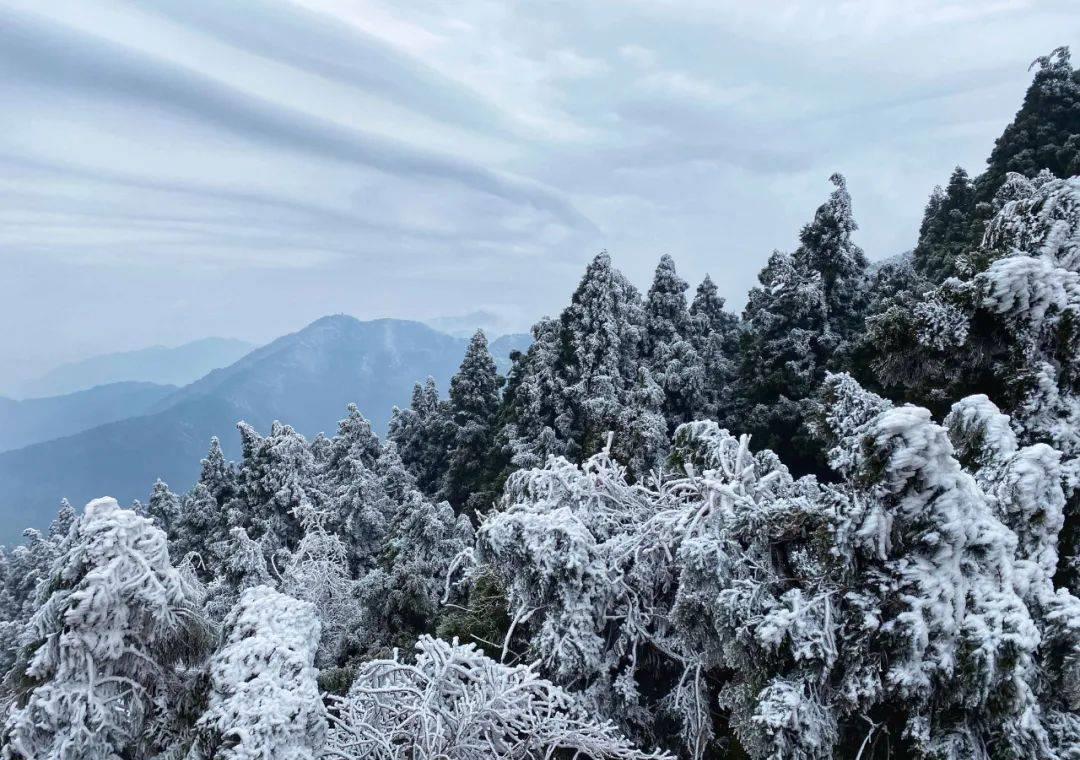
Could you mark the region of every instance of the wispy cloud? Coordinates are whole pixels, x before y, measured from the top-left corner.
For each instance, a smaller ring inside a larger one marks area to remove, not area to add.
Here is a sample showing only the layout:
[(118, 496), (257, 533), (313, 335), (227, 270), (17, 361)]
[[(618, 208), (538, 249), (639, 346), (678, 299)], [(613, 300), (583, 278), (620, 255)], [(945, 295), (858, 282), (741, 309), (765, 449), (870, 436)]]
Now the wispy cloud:
[(162, 0), (154, 3), (0, 0), (0, 263), (7, 280), (0, 321), (28, 326), (0, 337), (0, 353), (17, 363), (69, 352), (184, 340), (219, 331), (262, 340), (329, 311), (421, 317), (499, 307), (523, 321), (559, 307), (589, 255), (606, 246), (629, 275), (644, 285), (660, 251), (672, 252), (691, 281), (709, 270), (737, 306), (771, 249), (793, 245), (798, 228), (828, 190), (825, 179), (835, 169), (848, 173), (863, 245), (871, 255), (890, 255), (912, 244), (927, 192), (959, 162), (975, 172), (1020, 102), (1031, 58), (1078, 38), (1080, 20), (1069, 0), (967, 2), (963, 0), (789, 0), (772, 4), (729, 0), (606, 0), (577, 4), (463, 0), (457, 3), (398, 3), (387, 0)]
[(139, 52), (52, 25), (45, 25), (30, 16), (0, 11), (0, 65), (22, 80), (37, 80), (44, 84), (152, 104), (219, 126), (247, 139), (272, 142), (278, 146), (310, 152), (328, 160), (358, 163), (390, 174), (421, 176), (452, 181), (468, 188), (549, 212), (568, 225), (588, 227), (589, 223), (570, 203), (534, 181), (508, 176), (456, 157), (444, 156), (380, 136), (344, 127), (227, 87), (210, 78), (147, 57)]

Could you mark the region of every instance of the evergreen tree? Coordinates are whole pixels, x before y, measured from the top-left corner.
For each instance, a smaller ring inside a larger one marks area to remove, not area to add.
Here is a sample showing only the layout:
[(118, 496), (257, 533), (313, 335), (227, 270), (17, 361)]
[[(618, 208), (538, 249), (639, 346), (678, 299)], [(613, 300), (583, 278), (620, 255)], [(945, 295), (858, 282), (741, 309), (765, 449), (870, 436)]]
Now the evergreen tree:
[(175, 540), (179, 526), (181, 511), (181, 505), (180, 498), (174, 493), (170, 491), (167, 484), (159, 479), (154, 484), (147, 507), (147, 516), (154, 520), (155, 524), (164, 531), (170, 540)]
[(998, 139), (988, 160), (987, 170), (974, 182), (978, 201), (990, 204), (1011, 171), (1032, 179), (1044, 168), (1060, 179), (1080, 174), (1080, 71), (1073, 70), (1068, 47), (1059, 47), (1046, 56), (1038, 57), (1031, 66), (1037, 69), (1020, 110)]
[(658, 470), (669, 452), (668, 420), (663, 413), (665, 395), (647, 367), (640, 367), (636, 385), (632, 390), (620, 424), (621, 433), (617, 442), (613, 441), (613, 449), (620, 460), (625, 461), (630, 472), (642, 479)]
[[(348, 554), (348, 564), (354, 577), (359, 577), (371, 567), (387, 536), (396, 506), (387, 491), (384, 479), (377, 471), (384, 451), (368, 423), (354, 405), (349, 405), (349, 416), (339, 423), (339, 432), (331, 441), (330, 456), (322, 472), (322, 490), (326, 493), (328, 502), (329, 525), (345, 544)], [(411, 485), (415, 481), (405, 473)], [(400, 463), (395, 450), (392, 456)]]
[(668, 429), (663, 437), (665, 442), (678, 425), (690, 420), (700, 411), (704, 403), (705, 368), (703, 360), (691, 338), (692, 332), (691, 318), (684, 295), (689, 285), (677, 275), (673, 258), (665, 254), (656, 269), (654, 279), (645, 303), (645, 338), (643, 347), (645, 363), (663, 393), (662, 406)]
[(210, 660), (210, 690), (207, 708), (198, 721), (199, 737), (187, 757), (193, 760), (246, 760), (250, 758), (281, 758), (285, 760), (316, 760), (320, 755), (327, 731), (326, 718), (317, 683), (318, 672), (314, 665), (315, 652), (320, 636), (320, 624), (314, 606), (279, 593), (264, 585), (246, 589), (226, 619), (223, 645)]
[(511, 372), (503, 404), (501, 440), (508, 451), (511, 468), (536, 466), (544, 462), (548, 456), (565, 454), (570, 436), (571, 412), (564, 378), (561, 368), (564, 346), (560, 322), (555, 319), (544, 317), (532, 327), (533, 341), (529, 349), (515, 364)]
[[(268, 562), (268, 553), (263, 542), (252, 540), (244, 528), (235, 527), (230, 530), (230, 535), (223, 548), (223, 559), (207, 589), (204, 608), (208, 618), (217, 623), (222, 622), (244, 591), (257, 586), (273, 585)], [(279, 554), (283, 561), (285, 557)]]
[(791, 256), (776, 251), (759, 275), (760, 286), (751, 290), (743, 318), (746, 327), (741, 343), (737, 405), (739, 428), (751, 434), (759, 446), (775, 450), (789, 465), (801, 470), (821, 469), (804, 425), (806, 402), (813, 395), (825, 372), (824, 361), (832, 341), (826, 341), (827, 313), (820, 275), (795, 266)]
[(968, 271), (970, 266), (966, 256), (972, 247), (975, 206), (975, 194), (974, 185), (963, 168), (956, 166), (945, 189), (936, 186), (927, 204), (919, 233), (919, 239), (913, 253), (915, 268), (934, 283), (940, 283), (949, 277)]
[(243, 445), (243, 460), (238, 473), (237, 497), (239, 525), (247, 529), (253, 538), (260, 539), (270, 552), (283, 556), (299, 542), (302, 533), (295, 511), (304, 502), (319, 508), (325, 500), (319, 489), (315, 460), (304, 438), (287, 425), (275, 421), (268, 436), (262, 437), (250, 426), (242, 422), (238, 424)]
[(707, 274), (698, 287), (689, 309), (690, 323), (690, 340), (702, 362), (703, 379), (701, 397), (698, 410), (699, 416), (716, 419), (726, 426), (733, 425), (732, 416), (740, 334), (738, 317), (724, 310), (725, 300), (719, 296), (717, 286)]
[(149, 756), (158, 750), (152, 725), (170, 705), (168, 697), (177, 684), (176, 662), (197, 658), (208, 639), (188, 586), (170, 563), (166, 537), (151, 521), (119, 507), (113, 499), (100, 499), (88, 504), (77, 528), (70, 531), (42, 592), (43, 602), (31, 621), (19, 661), (8, 676), (17, 693), (17, 705), (8, 717), (3, 739), (3, 758), (33, 760), (46, 757), (100, 759)]
[(935, 189), (926, 208), (915, 255), (917, 269), (937, 285), (950, 276), (968, 273), (973, 264), (968, 255), (980, 245), (986, 223), (1000, 208), (994, 201), (1011, 172), (1030, 179), (1045, 171), (1061, 179), (1080, 174), (1080, 72), (1072, 69), (1068, 47), (1060, 47), (1032, 62), (1037, 69), (1019, 112), (996, 141), (985, 171), (972, 182), (962, 168), (955, 169), (945, 190)]
[(448, 403), (440, 399), (434, 378), (428, 377), (424, 385), (417, 384), (413, 390), (411, 407), (406, 410), (394, 409), (388, 432), (389, 439), (395, 443), (399, 456), (415, 477), (417, 484), (425, 494), (432, 495), (437, 494), (447, 467), (446, 453), (449, 447), (452, 430), (450, 425)]
[(1074, 250), (1080, 237), (1080, 191), (1075, 180), (1054, 180), (1045, 176), (1030, 180), (1014, 174), (1002, 189), (1011, 198), (988, 224), (982, 246), (970, 254), (977, 266), (969, 277), (951, 279), (919, 296), (898, 301), (868, 320), (868, 341), (879, 349), (874, 364), (879, 382), (893, 394), (912, 399), (942, 414), (955, 400), (972, 393), (985, 393), (1025, 428), (1024, 441), (1047, 440), (1070, 455), (1080, 447), (1071, 431), (1072, 405), (1077, 392), (1073, 364), (1077, 300), (1075, 293), (1080, 261)]
[(35, 529), (24, 530), (24, 543), (13, 548), (9, 555), (0, 546), (0, 673), (6, 673), (14, 663), (24, 629), (40, 605), (39, 592), (72, 527), (77, 520), (74, 510), (65, 498), (45, 537)]
[(192, 554), (198, 555), (195, 566), (200, 569), (199, 576), (205, 580), (213, 579), (224, 557), (224, 544), (228, 539), (228, 527), (225, 511), (203, 483), (199, 482), (181, 501), (174, 534), (170, 543), (170, 554), (180, 561)]
[(798, 471), (826, 472), (823, 460), (810, 439), (805, 423), (813, 398), (828, 368), (855, 351), (860, 334), (866, 297), (865, 254), (851, 241), (851, 233), (857, 228), (851, 212), (851, 200), (842, 175), (834, 174), (829, 180), (837, 187), (800, 233), (800, 246), (791, 256), (775, 252), (758, 278), (762, 286), (752, 290), (743, 316), (747, 329), (742, 341), (738, 405), (742, 429), (755, 435), (756, 442), (773, 450)]
[(604, 448), (609, 431), (621, 435), (620, 419), (636, 384), (645, 335), (644, 316), (639, 292), (612, 264), (609, 255), (605, 251), (594, 258), (560, 319), (563, 349), (561, 367), (569, 414), (567, 454), (576, 460)]
[(816, 210), (813, 220), (800, 231), (800, 245), (792, 256), (794, 266), (806, 274), (816, 274), (819, 278), (826, 314), (826, 339), (841, 344), (862, 328), (865, 283), (864, 279), (867, 262), (863, 252), (851, 239), (851, 234), (858, 228), (852, 213), (851, 198), (842, 175), (835, 173), (829, 179), (836, 187), (825, 204)]
[(57, 546), (66, 538), (72, 527), (77, 522), (77, 515), (75, 510), (66, 498), (61, 500), (61, 504), (56, 517), (50, 525), (48, 536), (50, 541)]
[(211, 438), (210, 448), (206, 458), (201, 461), (201, 471), (199, 479), (199, 483), (204, 486), (218, 503), (223, 505), (236, 494), (237, 483), (236, 467), (231, 463), (226, 461), (217, 436)]
[(470, 342), (459, 370), (451, 380), (448, 411), (450, 448), (446, 453), (448, 463), (439, 494), (459, 512), (464, 510), (471, 513), (490, 507), (495, 495), (487, 489), (497, 474), (498, 463), (494, 451), (495, 428), (499, 409), (501, 380), (488, 348), (487, 340), (482, 331), (477, 331)]
[(533, 329), (534, 343), (512, 372), (501, 422), (500, 444), (513, 467), (540, 463), (549, 455), (561, 455), (577, 460), (607, 446), (608, 433), (614, 434), (616, 447), (628, 445), (620, 440), (630, 434), (624, 426), (631, 417), (627, 411), (639, 382), (639, 367), (644, 361), (646, 346), (645, 314), (639, 293), (613, 265), (605, 251), (591, 261), (568, 306), (557, 320), (543, 319)]
[(360, 593), (363, 610), (362, 636), (366, 639), (364, 648), (368, 654), (388, 654), (392, 648), (406, 646), (424, 632), (434, 632), (447, 583), (448, 574), (457, 556), (471, 547), (473, 539), (472, 525), (466, 515), (456, 516), (447, 502), (434, 504), (414, 489), (407, 492), (393, 520), (393, 530), (385, 544), (377, 566), (360, 580)]

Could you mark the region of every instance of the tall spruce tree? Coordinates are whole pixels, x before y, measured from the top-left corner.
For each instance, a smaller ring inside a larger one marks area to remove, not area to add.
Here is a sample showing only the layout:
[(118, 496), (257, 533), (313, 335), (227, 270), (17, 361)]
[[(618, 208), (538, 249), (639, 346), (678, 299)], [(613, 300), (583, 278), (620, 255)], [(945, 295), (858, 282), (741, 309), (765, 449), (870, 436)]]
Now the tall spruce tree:
[(822, 359), (829, 351), (821, 344), (826, 332), (826, 309), (819, 276), (796, 267), (790, 255), (775, 251), (759, 276), (760, 286), (751, 290), (743, 318), (746, 330), (742, 337), (738, 383), (737, 412), (740, 430), (752, 434), (757, 447), (773, 449), (790, 465), (803, 470), (817, 466), (810, 451), (812, 446), (803, 427), (807, 402), (826, 372)]
[(595, 257), (588, 267), (568, 306), (560, 317), (563, 340), (562, 367), (571, 422), (568, 432), (567, 454), (579, 460), (605, 447), (608, 433), (621, 434), (620, 422), (632, 391), (636, 384), (645, 335), (644, 320), (640, 294), (621, 272), (615, 269), (608, 254), (604, 252)]
[(526, 353), (520, 356), (511, 371), (505, 395), (501, 417), (502, 428), (500, 436), (503, 447), (507, 450), (511, 468), (536, 466), (543, 463), (549, 455), (564, 455), (569, 438), (570, 408), (561, 367), (564, 350), (563, 337), (560, 321), (545, 316), (532, 327), (533, 342)]
[(923, 275), (935, 283), (939, 283), (951, 276), (967, 271), (969, 266), (965, 256), (970, 251), (974, 234), (975, 191), (974, 186), (966, 171), (958, 166), (954, 170), (945, 189), (937, 186), (931, 195), (925, 210), (918, 241), (913, 253), (915, 267)]
[(835, 173), (829, 180), (837, 187), (800, 233), (800, 247), (791, 255), (775, 252), (758, 278), (762, 286), (752, 289), (744, 315), (745, 324), (739, 370), (739, 416), (744, 431), (754, 434), (756, 444), (776, 451), (796, 471), (826, 473), (825, 463), (804, 424), (813, 406), (812, 399), (837, 354), (851, 354), (861, 328), (866, 290), (866, 257), (850, 236), (856, 228), (844, 177)]
[(219, 503), (223, 505), (235, 495), (237, 485), (236, 480), (236, 467), (225, 459), (219, 440), (215, 435), (211, 440), (210, 447), (206, 458), (201, 461), (201, 469), (199, 481)]
[(689, 285), (677, 274), (673, 257), (664, 254), (656, 269), (654, 279), (645, 303), (645, 328), (644, 355), (645, 363), (663, 393), (662, 406), (668, 429), (665, 439), (671, 435), (677, 426), (692, 419), (702, 409), (705, 380), (705, 369), (702, 357), (691, 339), (692, 325), (685, 295)]
[(331, 527), (343, 540), (347, 548), (349, 568), (358, 577), (369, 569), (390, 527), (393, 506), (375, 469), (383, 452), (378, 439), (355, 405), (349, 404), (347, 417), (340, 422), (338, 434), (331, 440), (329, 459), (321, 472), (322, 490), (327, 496)]
[(1036, 71), (1019, 112), (997, 140), (988, 161), (987, 169), (975, 182), (977, 201), (990, 204), (1011, 171), (1032, 179), (1044, 168), (1060, 179), (1080, 174), (1080, 71), (1072, 68), (1069, 47), (1059, 47), (1046, 56), (1040, 56), (1031, 64)]
[(260, 539), (271, 552), (293, 549), (303, 533), (294, 510), (305, 502), (317, 508), (325, 501), (320, 493), (315, 461), (305, 439), (290, 426), (275, 421), (268, 436), (261, 436), (249, 425), (242, 422), (237, 425), (242, 437), (243, 460), (239, 470), (237, 491), (241, 512), (240, 526), (246, 528), (253, 538)]
[(155, 524), (164, 531), (171, 541), (176, 538), (181, 514), (181, 501), (179, 496), (171, 491), (166, 483), (158, 479), (154, 484), (147, 507), (147, 515), (154, 520)]
[(718, 293), (717, 286), (707, 274), (698, 287), (689, 309), (690, 321), (690, 339), (702, 362), (703, 374), (702, 390), (698, 410), (703, 417), (715, 419), (725, 426), (733, 426), (732, 418), (739, 345), (740, 326), (738, 317), (724, 310), (725, 301)]
[(865, 294), (865, 274), (867, 263), (864, 253), (852, 240), (851, 236), (858, 228), (853, 216), (851, 200), (844, 177), (835, 172), (829, 179), (836, 187), (826, 202), (816, 210), (813, 220), (803, 227), (799, 235), (800, 245), (792, 256), (794, 265), (807, 275), (818, 274), (826, 313), (827, 340), (840, 345), (861, 329)]
[(1068, 47), (1061, 47), (1033, 61), (1032, 67), (1037, 69), (1020, 110), (996, 141), (985, 171), (972, 182), (962, 168), (955, 169), (944, 191), (935, 188), (926, 207), (915, 254), (917, 270), (937, 285), (950, 276), (969, 273), (973, 264), (968, 255), (980, 245), (986, 224), (999, 209), (993, 202), (1011, 172), (1032, 179), (1044, 170), (1061, 179), (1080, 174), (1080, 70), (1073, 70)]
[(447, 453), (448, 466), (442, 480), (440, 495), (459, 512), (488, 508), (496, 495), (488, 490), (497, 473), (499, 465), (495, 458), (495, 428), (499, 409), (501, 380), (483, 332), (478, 330), (472, 337), (459, 370), (451, 380), (449, 398), (450, 447)]
[(417, 484), (425, 494), (432, 495), (438, 492), (447, 466), (446, 452), (449, 448), (451, 431), (448, 403), (440, 398), (434, 378), (428, 377), (423, 385), (418, 383), (414, 386), (410, 408), (405, 410), (394, 408), (388, 431), (388, 438), (395, 443), (399, 456), (416, 478)]

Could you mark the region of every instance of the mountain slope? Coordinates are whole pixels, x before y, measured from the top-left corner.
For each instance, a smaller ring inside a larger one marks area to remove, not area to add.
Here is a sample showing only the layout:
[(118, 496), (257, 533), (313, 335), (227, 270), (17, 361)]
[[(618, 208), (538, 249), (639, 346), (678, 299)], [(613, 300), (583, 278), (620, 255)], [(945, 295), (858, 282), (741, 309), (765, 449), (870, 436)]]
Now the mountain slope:
[(45, 528), (55, 514), (61, 499), (66, 497), (78, 508), (96, 496), (111, 495), (127, 505), (137, 498), (145, 502), (154, 481), (159, 477), (179, 489), (189, 485), (196, 479), (211, 436), (220, 434), (230, 454), (235, 455), (239, 446), (235, 433), (224, 421), (236, 418), (238, 412), (222, 400), (201, 397), (197, 403), (179, 405), (160, 414), (122, 420), (69, 436), (0, 454), (0, 545), (16, 543), (24, 527)]
[(465, 341), (438, 332), (418, 322), (388, 319), (361, 321), (341, 314), (322, 318), (300, 331), (283, 337), (253, 351), (230, 366), (216, 370), (160, 401), (157, 409), (166, 409), (180, 403), (206, 396), (225, 400), (241, 411), (244, 420), (262, 429), (276, 419), (286, 422), (307, 435), (334, 431), (349, 402), (356, 402), (376, 430), (385, 430), (393, 406), (407, 404), (413, 384), (431, 374), (444, 390), (464, 353)]
[(125, 504), (135, 498), (145, 500), (157, 476), (179, 491), (193, 483), (212, 434), (219, 436), (228, 456), (239, 456), (239, 442), (234, 425), (242, 418), (263, 431), (277, 418), (309, 436), (322, 432), (333, 433), (349, 402), (355, 402), (379, 432), (385, 431), (393, 405), (407, 406), (414, 383), (432, 375), (444, 392), (464, 353), (465, 341), (438, 332), (420, 323), (396, 320), (359, 321), (348, 316), (330, 316), (247, 354), (240, 360), (162, 398), (145, 415), (89, 429), (71, 436), (0, 454), (0, 544), (13, 542), (25, 526), (47, 526), (62, 496), (77, 506), (98, 495), (112, 495)]
[(107, 423), (130, 417), (143, 415), (164, 398), (176, 390), (175, 386), (140, 382), (120, 382), (97, 387), (67, 395), (19, 401), (0, 397), (0, 452), (74, 434)]
[(22, 384), (19, 389), (22, 398), (37, 398), (62, 395), (102, 385), (125, 381), (138, 381), (177, 386), (190, 383), (213, 369), (229, 365), (251, 350), (254, 345), (240, 340), (212, 337), (173, 347), (156, 346), (138, 350), (102, 355), (63, 365), (34, 380)]

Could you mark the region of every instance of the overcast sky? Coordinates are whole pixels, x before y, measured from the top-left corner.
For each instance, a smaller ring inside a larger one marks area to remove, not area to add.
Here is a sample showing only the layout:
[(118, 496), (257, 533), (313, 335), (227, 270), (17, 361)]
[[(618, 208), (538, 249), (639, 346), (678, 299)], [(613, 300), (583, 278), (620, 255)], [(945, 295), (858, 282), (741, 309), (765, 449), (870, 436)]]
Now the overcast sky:
[(1062, 44), (1080, 45), (1076, 0), (871, 0), (780, 2), (733, 0), (439, 0), (151, 0), (147, 2), (0, 0), (0, 321), (1, 386), (74, 357), (217, 335), (265, 341), (328, 313), (425, 318), (489, 309), (520, 329), (565, 303), (587, 260), (602, 248), (643, 289), (660, 254), (671, 253), (692, 284), (708, 271), (737, 309), (771, 250), (793, 248), (798, 230), (828, 193), (833, 170), (847, 175), (864, 250), (875, 259), (911, 248), (928, 192), (959, 162), (976, 173), (1023, 98), (1030, 60)]

